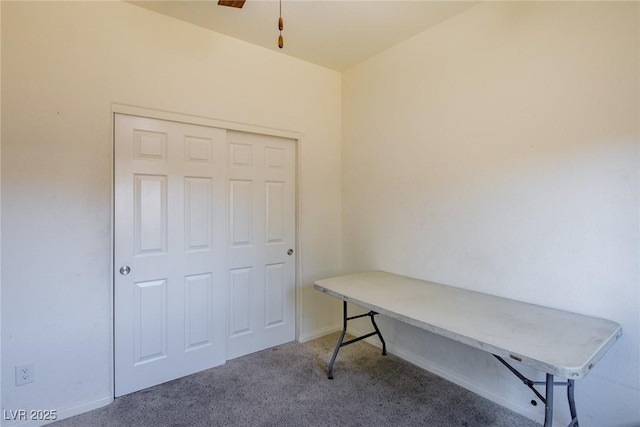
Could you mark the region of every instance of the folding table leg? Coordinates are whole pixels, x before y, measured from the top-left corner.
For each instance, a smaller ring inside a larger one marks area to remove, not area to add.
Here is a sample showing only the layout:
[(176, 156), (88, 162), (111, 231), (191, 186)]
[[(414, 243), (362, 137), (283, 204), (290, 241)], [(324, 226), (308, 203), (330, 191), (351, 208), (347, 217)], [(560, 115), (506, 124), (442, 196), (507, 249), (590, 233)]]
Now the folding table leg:
[(333, 366), (340, 348), (342, 347), (343, 340), (347, 329), (347, 302), (343, 300), (343, 326), (342, 331), (339, 338), (334, 351), (328, 367), (328, 379), (333, 379)]
[[(374, 335), (378, 336), (382, 344), (383, 349), (382, 351), (382, 355), (386, 355), (386, 344), (376, 323), (373, 317), (379, 313), (372, 311), (367, 313), (354, 316), (348, 318), (347, 311), (347, 301), (343, 301), (343, 328), (337, 343), (328, 367), (328, 379), (333, 379), (333, 367), (340, 348), (367, 338)], [(347, 321), (367, 316), (370, 317), (374, 330), (373, 332), (364, 335), (350, 340), (346, 342), (343, 342), (347, 327)]]
[(373, 334), (378, 335), (382, 345), (382, 355), (386, 355), (386, 344), (376, 323), (374, 317), (377, 313), (373, 312), (367, 313), (370, 317), (370, 319), (375, 330), (375, 333), (370, 334), (367, 336), (375, 335)]
[(545, 408), (545, 416), (544, 427), (552, 427), (553, 421), (553, 399), (554, 377), (550, 374), (546, 374), (546, 385)]
[[(524, 384), (528, 386), (545, 405), (545, 416), (544, 427), (552, 427), (553, 421), (553, 389), (557, 386), (567, 386), (567, 395), (569, 407), (572, 419), (567, 427), (579, 427), (578, 419), (574, 396), (574, 380), (569, 379), (565, 382), (554, 382), (554, 376), (551, 374), (546, 374), (546, 381), (533, 381), (527, 378), (503, 359), (503, 358), (494, 354), (494, 357), (498, 360), (523, 382)], [(544, 396), (536, 389), (535, 385), (545, 385), (546, 396)]]
[(569, 405), (570, 413), (572, 418), (571, 422), (568, 427), (578, 427), (578, 422), (577, 411), (575, 403), (574, 394), (574, 380), (568, 380), (567, 385), (567, 394)]

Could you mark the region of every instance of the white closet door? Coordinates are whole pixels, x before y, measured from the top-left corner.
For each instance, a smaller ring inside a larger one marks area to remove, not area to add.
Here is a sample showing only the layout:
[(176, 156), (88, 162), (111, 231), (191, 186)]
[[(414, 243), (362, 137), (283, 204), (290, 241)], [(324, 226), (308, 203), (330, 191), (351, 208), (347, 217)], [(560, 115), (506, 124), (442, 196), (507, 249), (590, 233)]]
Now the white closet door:
[(294, 140), (247, 133), (229, 131), (228, 138), (229, 244), (228, 249), (228, 324), (227, 359), (233, 358), (295, 340), (295, 179), (296, 145)]
[(226, 351), (226, 285), (225, 248), (228, 234), (226, 164), (227, 155), (226, 130), (123, 115), (115, 115), (115, 234), (114, 238), (115, 370), (115, 395), (119, 396), (225, 363)]

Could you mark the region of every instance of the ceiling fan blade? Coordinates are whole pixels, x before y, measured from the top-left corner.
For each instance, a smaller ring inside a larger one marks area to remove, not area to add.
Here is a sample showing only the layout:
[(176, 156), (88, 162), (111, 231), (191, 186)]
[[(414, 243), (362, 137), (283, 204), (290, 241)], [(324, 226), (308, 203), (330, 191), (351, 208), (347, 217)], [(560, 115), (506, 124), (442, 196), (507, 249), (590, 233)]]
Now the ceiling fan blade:
[(246, 0), (219, 0), (217, 4), (222, 6), (226, 6), (238, 8), (242, 8)]

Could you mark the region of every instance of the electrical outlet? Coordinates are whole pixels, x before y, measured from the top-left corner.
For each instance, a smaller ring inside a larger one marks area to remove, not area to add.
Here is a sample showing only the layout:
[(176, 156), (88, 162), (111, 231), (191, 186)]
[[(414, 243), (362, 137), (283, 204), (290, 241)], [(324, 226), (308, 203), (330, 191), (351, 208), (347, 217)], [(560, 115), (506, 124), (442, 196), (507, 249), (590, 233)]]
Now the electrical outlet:
[(18, 365), (15, 368), (15, 385), (18, 386), (34, 382), (35, 380), (35, 365), (32, 363), (28, 363), (30, 364)]

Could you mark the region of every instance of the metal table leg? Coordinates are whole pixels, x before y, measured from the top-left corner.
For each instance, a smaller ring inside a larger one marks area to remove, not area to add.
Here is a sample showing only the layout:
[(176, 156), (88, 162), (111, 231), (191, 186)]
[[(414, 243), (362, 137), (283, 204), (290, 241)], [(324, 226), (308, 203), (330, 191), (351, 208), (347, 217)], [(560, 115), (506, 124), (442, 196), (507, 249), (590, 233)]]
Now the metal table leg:
[(568, 427), (578, 427), (578, 421), (577, 412), (575, 404), (574, 393), (574, 380), (568, 380), (567, 389), (567, 395), (569, 404), (570, 412), (572, 418), (571, 422)]
[[(374, 316), (379, 314), (377, 312), (371, 311), (367, 313), (350, 317), (347, 314), (347, 301), (343, 300), (343, 325), (341, 333), (328, 366), (328, 379), (333, 379), (333, 366), (337, 357), (340, 348), (347, 345), (354, 343), (374, 335), (378, 336), (382, 344), (383, 349), (382, 351), (382, 355), (386, 355), (386, 344), (374, 319)], [(364, 335), (350, 340), (346, 342), (342, 342), (346, 333), (348, 321), (366, 316), (370, 317), (374, 330), (373, 332)]]
[(333, 379), (333, 366), (340, 348), (342, 347), (343, 341), (347, 328), (347, 305), (346, 301), (343, 301), (343, 327), (328, 367), (328, 379)]
[[(551, 374), (546, 374), (546, 381), (533, 381), (527, 378), (516, 369), (499, 356), (493, 355), (497, 359), (533, 391), (536, 395), (545, 405), (545, 416), (544, 427), (552, 427), (553, 421), (553, 392), (555, 386), (567, 386), (567, 395), (569, 407), (572, 419), (567, 427), (579, 427), (577, 413), (574, 396), (574, 380), (570, 380), (558, 382), (554, 382), (554, 376)], [(537, 385), (545, 385), (545, 397), (534, 387)]]
[(544, 427), (552, 427), (553, 419), (553, 390), (554, 384), (553, 379), (553, 375), (547, 373), (546, 378), (546, 383), (545, 406), (545, 416)]

